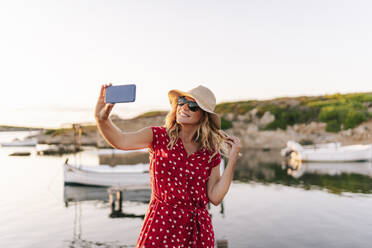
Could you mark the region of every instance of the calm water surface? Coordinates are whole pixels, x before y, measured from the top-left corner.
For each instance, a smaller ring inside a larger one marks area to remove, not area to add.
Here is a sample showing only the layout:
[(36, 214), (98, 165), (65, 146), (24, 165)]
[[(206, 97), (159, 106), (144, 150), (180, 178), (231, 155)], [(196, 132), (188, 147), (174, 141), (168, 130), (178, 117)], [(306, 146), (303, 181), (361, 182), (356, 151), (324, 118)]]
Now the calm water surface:
[[(369, 163), (336, 165), (332, 168), (320, 169), (313, 165), (304, 165), (297, 175), (292, 175), (277, 162), (258, 162), (245, 157), (237, 166), (232, 185), (222, 204), (210, 207), (215, 233), (215, 238), (229, 247), (363, 247), (372, 247), (372, 167)], [(112, 211), (105, 188), (63, 186), (63, 161), (69, 157), (70, 161), (94, 166), (98, 164), (97, 149), (89, 148), (77, 156), (36, 156), (36, 151), (45, 147), (39, 145), (35, 148), (0, 148), (0, 189), (2, 198), (0, 202), (0, 247), (133, 247), (136, 242), (147, 206), (147, 202), (131, 201), (130, 195), (123, 205), (124, 218), (110, 218)], [(16, 137), (26, 136), (29, 132), (0, 132), (0, 142), (7, 142)], [(15, 151), (31, 151), (31, 157), (11, 157), (7, 155)]]

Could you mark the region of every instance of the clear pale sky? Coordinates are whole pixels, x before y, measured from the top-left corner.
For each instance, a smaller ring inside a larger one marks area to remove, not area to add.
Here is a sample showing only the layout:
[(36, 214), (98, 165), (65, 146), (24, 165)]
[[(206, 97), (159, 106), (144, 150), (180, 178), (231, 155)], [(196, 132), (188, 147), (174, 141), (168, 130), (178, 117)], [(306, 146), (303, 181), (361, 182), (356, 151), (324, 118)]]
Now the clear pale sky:
[(0, 101), (0, 124), (57, 127), (63, 124), (78, 121), (93, 121), (93, 111), (101, 83), (125, 84), (132, 83), (137, 84), (137, 99), (135, 103), (116, 105), (113, 112), (123, 117), (131, 117), (146, 111), (170, 109), (167, 94), (170, 89), (188, 90), (200, 84), (207, 86), (215, 93), (218, 102), (254, 99), (267, 99), (276, 97), (372, 91), (372, 2), (355, 0), (317, 0), (195, 1), (154, 1), (96, 0), (30, 1), (6, 0), (0, 2), (0, 79), (2, 90)]

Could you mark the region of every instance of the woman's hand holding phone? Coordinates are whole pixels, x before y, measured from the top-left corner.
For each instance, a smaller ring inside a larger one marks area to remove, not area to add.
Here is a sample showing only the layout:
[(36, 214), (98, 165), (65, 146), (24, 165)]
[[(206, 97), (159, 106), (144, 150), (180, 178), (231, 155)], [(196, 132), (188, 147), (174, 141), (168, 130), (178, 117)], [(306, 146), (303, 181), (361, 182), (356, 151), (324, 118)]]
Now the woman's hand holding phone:
[(95, 109), (95, 117), (97, 121), (101, 121), (108, 120), (108, 118), (111, 112), (114, 105), (113, 103), (106, 103), (105, 101), (105, 97), (106, 93), (105, 92), (107, 87), (112, 86), (112, 83), (108, 83), (110, 84), (105, 84), (101, 86), (101, 88), (97, 103)]

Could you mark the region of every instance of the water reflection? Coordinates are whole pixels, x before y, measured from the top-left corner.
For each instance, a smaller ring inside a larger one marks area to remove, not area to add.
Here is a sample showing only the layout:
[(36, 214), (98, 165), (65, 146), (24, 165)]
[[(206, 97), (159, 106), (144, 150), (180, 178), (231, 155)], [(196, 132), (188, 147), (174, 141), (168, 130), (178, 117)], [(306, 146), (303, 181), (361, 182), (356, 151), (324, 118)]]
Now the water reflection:
[(66, 207), (68, 207), (70, 203), (77, 202), (92, 201), (97, 200), (101, 201), (108, 202), (108, 199), (107, 188), (103, 187), (99, 187), (79, 186), (71, 186), (65, 185), (64, 188), (64, 202)]
[[(148, 188), (144, 189), (129, 189), (117, 187), (108, 188), (106, 187), (80, 186), (75, 186), (65, 185), (64, 188), (63, 197), (66, 208), (72, 207), (74, 208), (73, 233), (73, 239), (65, 242), (67, 242), (69, 247), (114, 247), (135, 247), (132, 245), (128, 246), (128, 245), (119, 244), (114, 242), (102, 242), (90, 241), (83, 238), (82, 222), (82, 206), (84, 202), (92, 201), (109, 202), (111, 212), (108, 214), (109, 218), (137, 218), (144, 219), (145, 214), (140, 214), (126, 213), (125, 211), (124, 203), (129, 201), (132, 202), (137, 202), (147, 204), (150, 202), (151, 196), (151, 189)], [(228, 242), (225, 238), (221, 240), (216, 240), (216, 248), (228, 248)], [(219, 212), (223, 218), (225, 216), (224, 209), (224, 202), (221, 202)], [(210, 203), (207, 206), (208, 210), (212, 209)], [(210, 213), (211, 219), (214, 216)]]
[(331, 193), (340, 194), (345, 192), (369, 194), (372, 193), (372, 162), (332, 163), (302, 163), (295, 158), (292, 158), (290, 163), (282, 161), (279, 150), (255, 150), (244, 152), (242, 158), (238, 160), (238, 164), (235, 168), (233, 180), (244, 182), (248, 182), (252, 181), (266, 183), (272, 183), (305, 188), (306, 189), (325, 189)]
[(327, 163), (303, 162), (294, 167), (289, 165), (283, 164), (283, 169), (287, 169), (287, 173), (288, 173), (295, 178), (299, 178), (307, 174), (312, 174), (325, 175), (336, 176), (344, 174), (352, 174), (363, 175), (367, 177), (372, 178), (372, 162), (360, 162), (338, 163)]
[(132, 245), (127, 245), (119, 244), (119, 242), (107, 242), (91, 241), (83, 238), (82, 219), (82, 201), (76, 201), (78, 202), (74, 202), (74, 213), (73, 232), (73, 236), (72, 240), (65, 241), (67, 247), (74, 248), (79, 248), (86, 247), (84, 248), (103, 247), (107, 248), (128, 247), (135, 247)]
[(149, 203), (151, 195), (151, 189), (131, 190), (112, 188), (110, 188), (108, 191), (110, 202), (111, 208), (111, 212), (109, 216), (111, 218), (140, 218), (144, 219), (145, 215), (145, 214), (140, 215), (132, 214), (127, 214), (123, 212), (123, 200), (136, 201), (136, 202)]
[(142, 218), (142, 215), (138, 215), (127, 214), (123, 213), (123, 202), (129, 201), (132, 202), (149, 203), (151, 195), (151, 190), (147, 188), (147, 189), (121, 190), (120, 191), (116, 190), (109, 189), (106, 187), (75, 186), (74, 186), (64, 185), (64, 198), (65, 206), (68, 207), (73, 203), (79, 203), (87, 201), (94, 201), (109, 202), (111, 207), (111, 213), (108, 215), (113, 218), (124, 217), (138, 217)]
[(66, 208), (73, 207), (74, 209), (73, 232), (73, 236), (72, 240), (66, 241), (68, 247), (122, 247), (134, 247), (134, 245), (126, 245), (116, 242), (100, 242), (87, 240), (83, 238), (82, 219), (82, 209), (85, 202), (94, 201), (109, 203), (111, 212), (108, 214), (109, 218), (138, 218), (142, 219), (146, 216), (143, 214), (139, 214), (125, 213), (124, 203), (127, 202), (149, 203), (151, 195), (151, 189), (139, 189), (123, 191), (113, 191), (106, 187), (75, 186), (65, 185), (63, 189), (63, 197)]

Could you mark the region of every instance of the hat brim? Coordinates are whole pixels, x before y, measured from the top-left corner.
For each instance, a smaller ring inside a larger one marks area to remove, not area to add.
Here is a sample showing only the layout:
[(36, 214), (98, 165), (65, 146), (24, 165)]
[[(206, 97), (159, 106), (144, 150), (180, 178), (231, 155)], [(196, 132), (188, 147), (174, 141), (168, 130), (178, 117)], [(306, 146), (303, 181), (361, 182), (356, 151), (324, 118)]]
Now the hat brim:
[(221, 129), (221, 120), (217, 113), (214, 112), (209, 110), (207, 107), (205, 107), (204, 103), (198, 99), (198, 97), (191, 94), (190, 93), (175, 89), (168, 92), (168, 95), (171, 106), (172, 105), (176, 104), (178, 96), (187, 96), (193, 98), (197, 103), (200, 108), (204, 111), (210, 114), (213, 121), (218, 128), (219, 129)]

